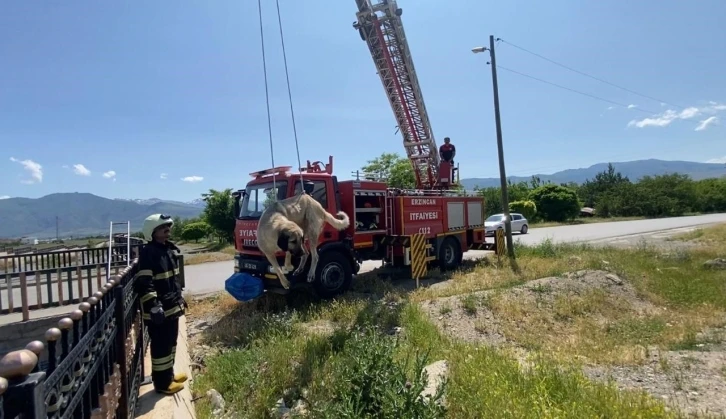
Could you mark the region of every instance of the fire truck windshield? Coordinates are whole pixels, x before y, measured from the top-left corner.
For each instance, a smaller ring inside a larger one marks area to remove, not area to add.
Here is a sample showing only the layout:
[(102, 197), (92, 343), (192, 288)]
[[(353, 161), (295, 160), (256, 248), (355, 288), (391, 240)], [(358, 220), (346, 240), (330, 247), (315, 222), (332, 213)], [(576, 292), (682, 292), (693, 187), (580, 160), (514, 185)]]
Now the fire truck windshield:
[(283, 180), (275, 182), (276, 190), (274, 190), (272, 182), (262, 184), (248, 185), (243, 195), (238, 218), (244, 220), (248, 220), (259, 219), (266, 207), (277, 200), (281, 200), (286, 198), (287, 188), (287, 181)]

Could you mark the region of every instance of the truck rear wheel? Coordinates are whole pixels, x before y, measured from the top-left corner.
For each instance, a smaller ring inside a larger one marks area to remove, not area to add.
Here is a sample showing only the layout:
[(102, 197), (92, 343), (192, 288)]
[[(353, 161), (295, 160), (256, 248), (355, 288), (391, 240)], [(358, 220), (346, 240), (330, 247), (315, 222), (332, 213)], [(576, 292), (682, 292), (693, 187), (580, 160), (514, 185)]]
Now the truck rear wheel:
[(339, 252), (335, 251), (331, 251), (321, 254), (316, 271), (316, 279), (313, 283), (316, 291), (321, 298), (328, 299), (332, 298), (343, 293), (350, 287), (352, 280), (352, 268), (349, 259)]
[(448, 237), (443, 240), (438, 252), (438, 257), (439, 267), (441, 271), (444, 271), (456, 269), (462, 263), (463, 255), (459, 241), (453, 237)]

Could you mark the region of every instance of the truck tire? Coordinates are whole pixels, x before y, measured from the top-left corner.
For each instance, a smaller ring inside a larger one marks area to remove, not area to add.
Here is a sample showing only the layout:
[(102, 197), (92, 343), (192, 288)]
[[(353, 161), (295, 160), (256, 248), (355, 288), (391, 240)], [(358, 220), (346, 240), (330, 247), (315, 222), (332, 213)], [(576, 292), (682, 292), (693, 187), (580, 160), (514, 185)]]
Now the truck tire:
[(330, 299), (347, 291), (351, 284), (353, 275), (350, 260), (338, 251), (329, 251), (322, 254), (319, 259), (316, 271), (316, 279), (313, 283), (314, 288), (319, 296), (324, 299)]
[(459, 267), (463, 259), (463, 255), (459, 241), (455, 238), (450, 236), (444, 239), (438, 251), (438, 257), (439, 267), (441, 271), (453, 270)]

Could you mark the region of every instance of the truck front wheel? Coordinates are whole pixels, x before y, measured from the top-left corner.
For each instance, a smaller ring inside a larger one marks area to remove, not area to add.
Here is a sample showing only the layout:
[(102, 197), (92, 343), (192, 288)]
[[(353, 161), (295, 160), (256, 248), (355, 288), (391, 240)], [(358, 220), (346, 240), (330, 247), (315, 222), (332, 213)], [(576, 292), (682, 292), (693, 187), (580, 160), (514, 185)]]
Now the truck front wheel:
[(321, 298), (328, 299), (332, 298), (343, 293), (350, 287), (352, 280), (352, 268), (349, 259), (339, 252), (335, 251), (330, 251), (322, 254), (318, 262), (316, 273), (316, 279), (313, 283), (316, 291)]
[(439, 267), (441, 271), (452, 270), (458, 268), (461, 263), (463, 258), (463, 254), (458, 240), (453, 237), (447, 237), (442, 243), (438, 253)]

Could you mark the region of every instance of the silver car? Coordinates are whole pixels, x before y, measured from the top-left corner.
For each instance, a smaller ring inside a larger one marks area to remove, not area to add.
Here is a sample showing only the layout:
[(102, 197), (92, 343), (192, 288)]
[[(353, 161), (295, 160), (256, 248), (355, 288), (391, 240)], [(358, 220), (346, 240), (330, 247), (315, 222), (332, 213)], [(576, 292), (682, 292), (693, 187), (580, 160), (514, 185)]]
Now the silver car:
[[(493, 236), (497, 229), (504, 229), (505, 214), (494, 214), (485, 220), (485, 234), (488, 236)], [(522, 234), (527, 234), (528, 230), (528, 221), (521, 213), (510, 213), (511, 219), (511, 224), (512, 232), (518, 232)]]

